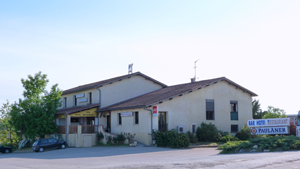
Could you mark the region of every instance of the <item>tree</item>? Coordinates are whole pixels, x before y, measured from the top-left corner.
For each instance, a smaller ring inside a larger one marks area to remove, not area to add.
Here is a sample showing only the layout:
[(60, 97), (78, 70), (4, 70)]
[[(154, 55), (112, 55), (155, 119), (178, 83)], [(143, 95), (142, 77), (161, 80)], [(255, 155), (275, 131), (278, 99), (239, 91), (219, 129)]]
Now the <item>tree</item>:
[(276, 108), (272, 106), (268, 106), (268, 110), (266, 114), (262, 117), (263, 119), (274, 118), (285, 118), (288, 117), (284, 114), (286, 114), (284, 110), (277, 108)]
[(47, 134), (57, 133), (57, 128), (56, 124), (54, 120), (55, 113), (57, 109), (61, 104), (60, 99), (62, 92), (58, 89), (58, 85), (56, 84), (51, 87), (51, 91), (47, 92), (45, 89), (49, 81), (46, 74), (39, 72), (33, 76), (29, 75), (27, 80), (21, 79), (22, 84), (25, 89), (23, 93), (24, 99), (19, 99), (19, 102), (14, 104), (10, 113), (11, 117), (11, 124), (29, 139), (35, 139), (36, 137), (43, 138)]
[(0, 110), (0, 142), (5, 145), (10, 145), (14, 147), (18, 145), (17, 144), (19, 141), (19, 136), (17, 132), (14, 128), (9, 122), (11, 117), (9, 114), (11, 110), (12, 105), (7, 101), (7, 103), (4, 103)]
[(253, 119), (261, 119), (267, 112), (268, 111), (263, 111), (261, 110), (259, 100), (253, 100), (252, 103), (252, 109)]

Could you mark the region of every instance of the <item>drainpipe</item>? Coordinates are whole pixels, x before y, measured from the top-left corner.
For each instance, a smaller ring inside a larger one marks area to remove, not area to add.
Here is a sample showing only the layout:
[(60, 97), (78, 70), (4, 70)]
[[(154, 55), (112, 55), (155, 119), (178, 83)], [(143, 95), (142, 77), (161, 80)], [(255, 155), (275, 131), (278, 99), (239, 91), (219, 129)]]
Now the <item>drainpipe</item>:
[(99, 91), (99, 108), (101, 108), (101, 90), (97, 88), (99, 86), (96, 86), (95, 89)]
[(144, 107), (142, 108), (145, 110), (150, 111), (151, 115), (151, 132), (148, 134), (151, 134), (151, 146), (153, 143), (153, 132), (152, 134), (153, 128), (153, 114), (151, 109), (147, 109)]

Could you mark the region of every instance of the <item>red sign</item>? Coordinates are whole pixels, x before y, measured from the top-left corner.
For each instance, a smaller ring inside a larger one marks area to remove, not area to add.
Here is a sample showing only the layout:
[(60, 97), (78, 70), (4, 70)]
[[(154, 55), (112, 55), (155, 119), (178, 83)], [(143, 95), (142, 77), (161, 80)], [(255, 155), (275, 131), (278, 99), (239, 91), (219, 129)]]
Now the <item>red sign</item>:
[(153, 106), (153, 116), (157, 116), (158, 112), (158, 107), (157, 106)]

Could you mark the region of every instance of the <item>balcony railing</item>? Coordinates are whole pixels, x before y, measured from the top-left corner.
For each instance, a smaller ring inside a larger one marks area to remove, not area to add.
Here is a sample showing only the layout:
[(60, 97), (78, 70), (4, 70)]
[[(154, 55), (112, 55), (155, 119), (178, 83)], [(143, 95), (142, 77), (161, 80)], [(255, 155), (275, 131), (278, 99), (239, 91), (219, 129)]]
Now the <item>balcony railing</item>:
[(98, 131), (98, 125), (82, 125), (82, 133), (97, 133)]
[(231, 112), (231, 120), (238, 120), (238, 112)]
[(69, 128), (69, 134), (74, 134), (79, 132), (76, 130), (78, 130), (78, 126), (76, 125), (70, 125)]
[(66, 134), (66, 126), (58, 126), (58, 133), (61, 134)]

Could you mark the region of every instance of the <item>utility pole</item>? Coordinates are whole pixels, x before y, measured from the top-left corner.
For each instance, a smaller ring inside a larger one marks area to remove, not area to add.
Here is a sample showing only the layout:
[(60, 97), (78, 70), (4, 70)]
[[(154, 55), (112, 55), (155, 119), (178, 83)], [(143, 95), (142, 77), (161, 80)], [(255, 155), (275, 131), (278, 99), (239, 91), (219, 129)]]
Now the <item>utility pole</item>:
[(199, 59), (195, 61), (194, 64), (195, 74), (194, 79), (194, 83), (196, 80), (196, 67), (197, 69), (196, 63)]

